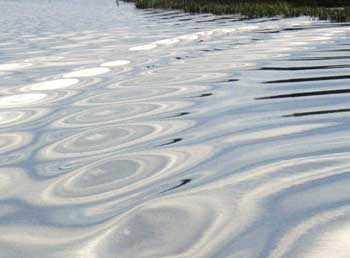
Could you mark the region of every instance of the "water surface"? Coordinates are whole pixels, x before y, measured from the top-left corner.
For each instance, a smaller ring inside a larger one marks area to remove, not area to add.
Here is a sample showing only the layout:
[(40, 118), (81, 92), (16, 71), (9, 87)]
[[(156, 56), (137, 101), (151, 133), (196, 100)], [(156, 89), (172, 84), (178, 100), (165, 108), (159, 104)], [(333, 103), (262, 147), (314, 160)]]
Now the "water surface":
[(191, 15), (176, 11), (136, 10), (132, 4), (121, 3), (118, 9), (113, 1), (73, 0), (52, 1), (0, 0), (0, 80), (0, 258), (88, 258), (144, 257), (287, 258), (344, 258), (350, 251), (350, 135), (348, 131), (350, 119), (350, 27), (346, 24), (322, 22), (306, 18), (245, 20), (238, 16)]

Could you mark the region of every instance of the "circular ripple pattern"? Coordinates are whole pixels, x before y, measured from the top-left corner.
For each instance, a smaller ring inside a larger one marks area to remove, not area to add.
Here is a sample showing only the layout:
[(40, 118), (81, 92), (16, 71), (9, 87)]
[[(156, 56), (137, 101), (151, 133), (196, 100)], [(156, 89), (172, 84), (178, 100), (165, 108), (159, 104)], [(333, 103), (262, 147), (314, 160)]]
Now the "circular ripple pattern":
[(153, 181), (168, 169), (172, 162), (166, 155), (122, 155), (114, 157), (105, 158), (68, 174), (62, 177), (61, 180), (52, 185), (50, 193), (46, 191), (44, 198), (56, 199), (60, 196), (61, 202), (70, 199), (76, 198), (78, 203), (84, 201), (89, 201), (106, 196), (114, 196), (124, 194), (138, 188), (144, 187), (147, 183)]
[(174, 123), (133, 124), (118, 126), (106, 126), (100, 129), (92, 129), (81, 132), (50, 145), (44, 148), (40, 151), (39, 156), (42, 159), (59, 159), (73, 157), (80, 157), (94, 155), (112, 151), (120, 150), (131, 147), (135, 147), (136, 145), (145, 143), (155, 138), (163, 136), (180, 131), (191, 125), (191, 124), (184, 122), (172, 122)]

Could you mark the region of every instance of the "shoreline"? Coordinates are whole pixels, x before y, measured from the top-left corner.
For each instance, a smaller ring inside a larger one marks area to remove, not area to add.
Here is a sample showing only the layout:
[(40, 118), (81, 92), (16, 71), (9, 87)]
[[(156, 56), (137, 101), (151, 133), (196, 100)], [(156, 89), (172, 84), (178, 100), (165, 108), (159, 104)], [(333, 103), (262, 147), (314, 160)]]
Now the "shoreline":
[(311, 0), (301, 1), (303, 0), (285, 0), (281, 1), (259, 0), (126, 0), (126, 2), (133, 2), (137, 8), (144, 9), (165, 9), (182, 10), (191, 13), (211, 13), (219, 15), (232, 14), (239, 14), (248, 18), (256, 18), (280, 16), (285, 18), (290, 17), (308, 16), (312, 18), (323, 20), (329, 20), (335, 22), (350, 22), (350, 3), (346, 3), (346, 1), (340, 0), (331, 1), (325, 0), (321, 1)]

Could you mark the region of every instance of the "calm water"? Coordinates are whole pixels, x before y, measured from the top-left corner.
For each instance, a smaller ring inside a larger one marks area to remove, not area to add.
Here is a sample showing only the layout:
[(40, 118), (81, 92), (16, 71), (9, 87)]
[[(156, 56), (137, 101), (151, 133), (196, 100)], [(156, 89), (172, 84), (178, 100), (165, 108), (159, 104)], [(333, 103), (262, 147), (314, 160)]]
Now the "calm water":
[(118, 9), (112, 0), (59, 0), (0, 0), (0, 231), (0, 258), (158, 258), (162, 257), (263, 258), (347, 258), (350, 252), (350, 86), (350, 25), (315, 21), (304, 18), (244, 20), (237, 16), (189, 15), (176, 11), (136, 10), (133, 5), (122, 3)]

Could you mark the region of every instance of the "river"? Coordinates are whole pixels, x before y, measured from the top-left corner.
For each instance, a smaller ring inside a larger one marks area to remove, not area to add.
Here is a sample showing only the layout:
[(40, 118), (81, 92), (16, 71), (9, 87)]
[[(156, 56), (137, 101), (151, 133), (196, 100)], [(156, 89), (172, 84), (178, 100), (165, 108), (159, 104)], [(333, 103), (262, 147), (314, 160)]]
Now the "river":
[(350, 252), (350, 86), (350, 25), (313, 20), (306, 17), (290, 18), (270, 18), (247, 20), (237, 15), (185, 14), (179, 11), (163, 10), (137, 10), (132, 3), (121, 3), (118, 8), (113, 0), (0, 0), (0, 258), (171, 258), (207, 257), (216, 258), (346, 258)]

